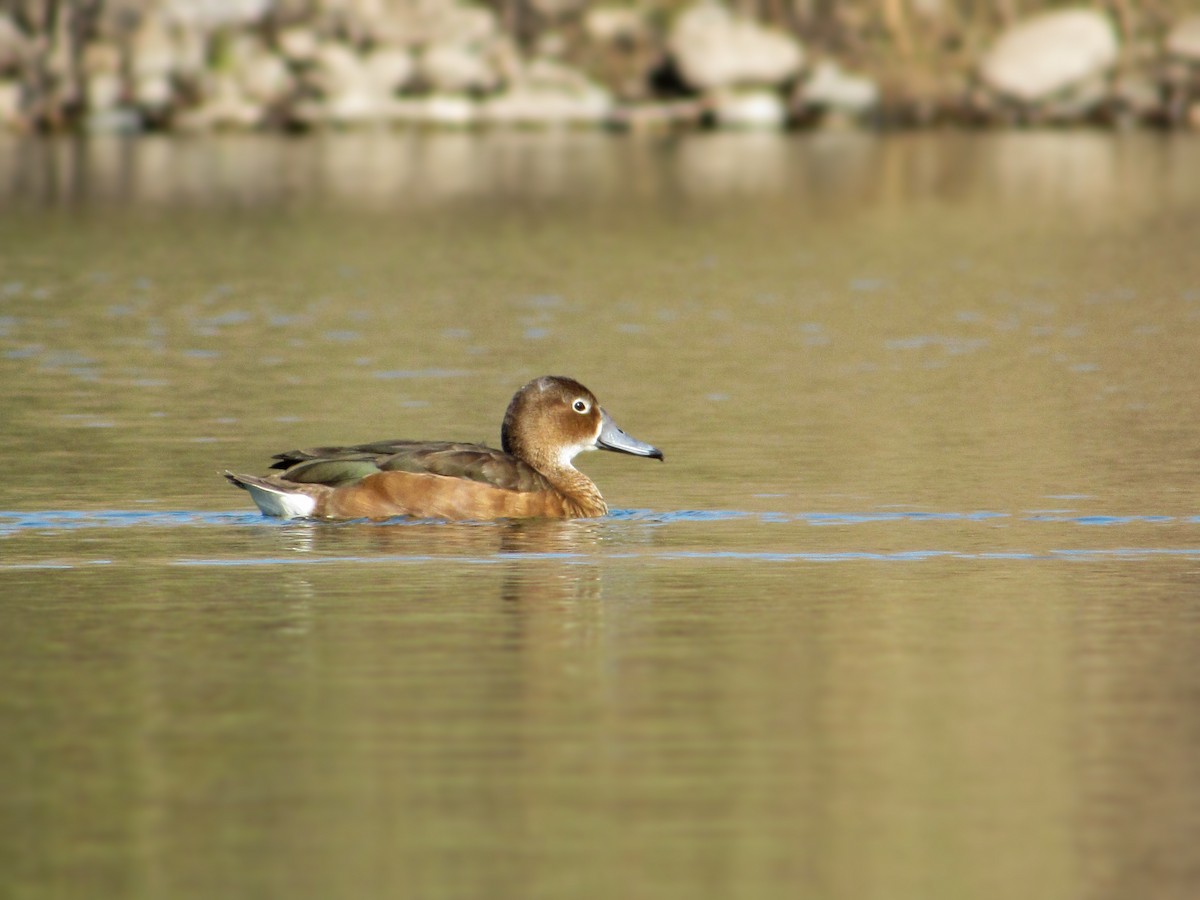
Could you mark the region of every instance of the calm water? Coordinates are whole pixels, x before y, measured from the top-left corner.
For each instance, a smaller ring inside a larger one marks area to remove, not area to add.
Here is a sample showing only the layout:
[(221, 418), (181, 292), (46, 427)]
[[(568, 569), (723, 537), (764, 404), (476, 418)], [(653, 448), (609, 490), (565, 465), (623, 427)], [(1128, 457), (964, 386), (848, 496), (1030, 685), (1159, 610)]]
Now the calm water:
[[(1079, 133), (908, 137), (723, 135), (654, 142), (590, 135), (268, 138), (0, 145), (0, 885), (3, 897), (437, 897), (1192, 898), (1200, 891), (1200, 141)], [(512, 390), (541, 373), (571, 374), (590, 386), (629, 433), (664, 448), (666, 464), (596, 453), (581, 460), (617, 511), (608, 520), (475, 525), (278, 523), (262, 519), (219, 470), (260, 471), (273, 451), (394, 436), (495, 441)]]

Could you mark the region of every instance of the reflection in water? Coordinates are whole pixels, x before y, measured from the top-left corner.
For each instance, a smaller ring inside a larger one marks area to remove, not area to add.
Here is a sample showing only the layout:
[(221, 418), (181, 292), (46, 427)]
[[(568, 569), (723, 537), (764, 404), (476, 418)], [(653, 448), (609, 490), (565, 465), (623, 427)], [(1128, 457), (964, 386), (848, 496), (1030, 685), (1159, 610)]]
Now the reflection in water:
[(599, 595), (599, 580), (593, 553), (600, 549), (603, 526), (588, 520), (532, 520), (461, 526), (407, 524), (390, 526), (385, 524), (351, 523), (331, 525), (299, 524), (280, 529), (280, 547), (285, 553), (314, 554), (318, 557), (368, 562), (380, 558), (422, 564), (499, 567), (504, 576), (496, 598), (475, 597), (479, 600), (493, 599), (548, 604), (560, 604), (596, 599)]
[[(18, 883), (70, 887), (85, 878), (100, 894), (203, 897), (245, 886), (300, 896), (376, 895), (399, 883), (422, 896), (448, 891), (474, 896), (611, 896), (631, 879), (665, 896), (789, 896), (796, 883), (833, 897), (1008, 897), (1033, 882), (1051, 896), (1124, 895), (1123, 884), (1187, 885), (1200, 786), (1193, 773), (1200, 732), (1178, 713), (1193, 689), (1194, 616), (1147, 617), (1188, 586), (1187, 566), (1155, 569), (1162, 580), (1135, 586), (1145, 568), (1037, 567), (999, 578), (994, 564), (780, 565), (753, 573), (730, 563), (592, 559), (588, 549), (605, 531), (449, 529), (451, 547), (429, 529), (364, 527), (308, 530), (319, 542), (365, 554), (372, 545), (476, 563), (188, 571), (182, 580), (121, 565), (105, 575), (29, 573), (24, 593), (57, 599), (10, 612), (3, 637), (6, 739), (0, 747), (6, 786), (0, 817)], [(1126, 606), (1095, 603), (1109, 583), (1129, 578)], [(316, 553), (291, 527), (269, 532), (282, 545)], [(508, 553), (470, 557), (512, 537)]]
[[(317, 198), (368, 207), (399, 208), (503, 197), (583, 200), (620, 194), (700, 200), (740, 195), (764, 197), (795, 190), (797, 166), (806, 173), (797, 202), (899, 204), (925, 197), (983, 191), (989, 203), (1020, 210), (1069, 208), (1095, 215), (1174, 192), (1198, 193), (1190, 156), (1178, 152), (1178, 143), (1141, 135), (1117, 137), (1092, 133), (1012, 133), (1000, 135), (918, 135), (884, 138), (859, 133), (813, 135), (792, 139), (758, 132), (696, 135), (668, 144), (590, 133), (527, 134), (509, 133), (354, 133), (323, 135), (300, 141), (271, 136), (226, 135), (193, 142), (154, 138), (93, 138), (74, 141), (0, 140), (0, 169), (11, 173), (0, 187), (0, 198), (43, 204), (132, 203), (160, 206), (284, 204)], [(1130, 166), (1152, 176), (1154, 188), (1131, 190)], [(1146, 155), (1157, 157), (1146, 172)]]

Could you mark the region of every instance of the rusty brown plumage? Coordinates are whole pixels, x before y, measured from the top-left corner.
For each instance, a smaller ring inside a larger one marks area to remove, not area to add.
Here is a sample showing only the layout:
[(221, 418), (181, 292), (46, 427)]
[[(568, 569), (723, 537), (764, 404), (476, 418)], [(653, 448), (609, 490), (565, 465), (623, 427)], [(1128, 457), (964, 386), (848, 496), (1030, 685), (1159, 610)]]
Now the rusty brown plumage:
[(572, 379), (548, 375), (529, 382), (513, 396), (502, 425), (502, 450), (476, 444), (401, 440), (290, 451), (275, 455), (271, 474), (263, 477), (225, 473), (232, 483), (249, 491), (265, 515), (336, 519), (410, 517), (458, 520), (541, 517), (590, 517), (606, 515), (608, 507), (595, 484), (571, 464), (575, 455), (587, 449), (605, 449), (662, 459), (658, 449), (630, 438), (615, 425), (587, 388)]

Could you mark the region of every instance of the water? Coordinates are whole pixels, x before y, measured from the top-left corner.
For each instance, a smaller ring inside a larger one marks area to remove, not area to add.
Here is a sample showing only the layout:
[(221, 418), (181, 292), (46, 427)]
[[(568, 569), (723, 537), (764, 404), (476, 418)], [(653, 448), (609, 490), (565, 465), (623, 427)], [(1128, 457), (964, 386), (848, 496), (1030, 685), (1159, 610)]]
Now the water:
[[(1193, 897), (1199, 882), (1200, 509), (1195, 502), (1200, 324), (1200, 145), (1185, 138), (1064, 134), (893, 137), (719, 135), (655, 142), (590, 135), (346, 136), (0, 145), (0, 410), (5, 447), (0, 509), (0, 879), (5, 894), (22, 897), (401, 896), (434, 897)], [(299, 446), (399, 436), (495, 441), (506, 400), (530, 376), (553, 372), (579, 377), (630, 433), (665, 450), (665, 464), (600, 453), (580, 459), (615, 511), (600, 522), (313, 524), (266, 521), (218, 473), (261, 470), (271, 453)]]

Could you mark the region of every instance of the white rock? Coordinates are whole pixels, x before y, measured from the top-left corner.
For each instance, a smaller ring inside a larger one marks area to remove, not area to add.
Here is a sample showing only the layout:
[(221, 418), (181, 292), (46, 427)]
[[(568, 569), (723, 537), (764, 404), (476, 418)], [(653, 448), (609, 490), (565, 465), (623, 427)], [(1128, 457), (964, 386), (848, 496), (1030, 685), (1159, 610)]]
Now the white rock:
[(263, 103), (275, 103), (285, 98), (292, 93), (294, 84), (292, 75), (285, 62), (279, 57), (264, 51), (242, 62), (237, 71), (239, 83), (247, 99)]
[(432, 5), (446, 10), (437, 20), (438, 32), (435, 36), (435, 40), (482, 44), (490, 41), (499, 34), (499, 26), (495, 12), (485, 7), (441, 2)]
[(1112, 94), (1131, 114), (1146, 116), (1159, 112), (1162, 107), (1159, 85), (1147, 75), (1139, 73), (1129, 73), (1116, 80), (1112, 87)]
[(804, 105), (861, 115), (877, 106), (879, 99), (879, 88), (870, 78), (848, 74), (835, 62), (827, 60), (815, 66), (800, 93)]
[(349, 92), (362, 88), (369, 80), (362, 60), (359, 55), (345, 45), (337, 42), (328, 42), (321, 45), (318, 49), (316, 63), (315, 79), (326, 96)]
[(22, 93), (20, 84), (16, 81), (0, 80), (0, 126), (11, 126), (20, 120), (22, 111), (21, 102)]
[(786, 124), (788, 115), (787, 105), (777, 92), (767, 89), (720, 90), (713, 95), (712, 107), (718, 126), (725, 128), (750, 129), (780, 129)]
[(82, 122), (84, 129), (90, 134), (134, 134), (142, 132), (145, 124), (141, 114), (129, 107), (116, 107), (106, 110), (89, 112)]
[(1200, 14), (1184, 18), (1174, 25), (1168, 34), (1166, 41), (1166, 48), (1171, 55), (1190, 62), (1200, 62)]
[(93, 113), (109, 110), (118, 106), (122, 97), (123, 83), (119, 73), (101, 70), (89, 72), (87, 79), (86, 96), (88, 110)]
[(196, 80), (202, 79), (207, 71), (209, 64), (209, 49), (207, 36), (203, 32), (192, 29), (175, 29), (173, 35), (173, 72), (175, 76)]
[(262, 107), (246, 99), (235, 77), (230, 73), (217, 73), (208, 78), (205, 103), (195, 109), (187, 110), (176, 116), (173, 123), (183, 130), (205, 130), (224, 127), (247, 128), (255, 126), (262, 122), (263, 112)]
[(369, 53), (364, 60), (365, 69), (375, 89), (381, 97), (389, 97), (405, 87), (415, 74), (416, 66), (411, 54), (402, 49), (385, 47), (376, 49)]
[(452, 0), (410, 0), (409, 3), (391, 5), (372, 25), (377, 42), (387, 45), (410, 48), (434, 44), (488, 44), (500, 35), (499, 24), (495, 13), (488, 8), (457, 3)]
[(763, 26), (748, 18), (734, 15), (727, 7), (709, 0), (703, 0), (677, 17), (668, 39), (668, 48), (686, 82), (696, 89), (705, 90), (743, 85), (776, 86), (797, 75), (803, 63), (803, 51), (799, 42), (789, 35)]
[(326, 118), (333, 122), (344, 124), (360, 124), (379, 120), (384, 117), (385, 111), (374, 92), (362, 89), (351, 89), (327, 98), (325, 105)]
[(93, 41), (83, 48), (84, 93), (91, 113), (102, 113), (119, 106), (126, 79), (121, 77), (121, 50), (113, 44), (106, 41)]
[(494, 123), (536, 125), (598, 124), (611, 118), (614, 106), (611, 94), (577, 70), (551, 60), (539, 59), (525, 67), (506, 90), (490, 99), (483, 107), (483, 118)]
[(141, 108), (160, 114), (171, 106), (174, 94), (170, 78), (164, 75), (150, 74), (135, 78), (133, 86), (133, 96), (136, 103)]
[(495, 71), (479, 47), (456, 43), (449, 43), (430, 46), (419, 59), (418, 67), (421, 75), (433, 88), (436, 93), (456, 93), (472, 91), (490, 91), (496, 86), (498, 79)]
[(1004, 32), (981, 62), (980, 73), (986, 83), (997, 92), (1026, 103), (1041, 101), (1104, 72), (1113, 66), (1118, 57), (1118, 40), (1111, 21), (1106, 15), (1095, 10), (1079, 8), (1055, 11), (1039, 14), (1016, 24)]
[(133, 38), (131, 50), (130, 73), (134, 80), (169, 77), (174, 70), (176, 59), (176, 50), (173, 39), (167, 28), (156, 16), (148, 15), (143, 20), (141, 25)]
[(546, 58), (535, 58), (526, 65), (516, 79), (529, 86), (544, 90), (566, 93), (582, 93), (595, 88), (595, 84), (581, 71), (565, 64)]
[(24, 34), (8, 16), (0, 14), (0, 73), (18, 69), (29, 55), (31, 49), (29, 40)]
[(81, 63), (83, 70), (90, 75), (98, 73), (120, 74), (122, 66), (122, 56), (120, 48), (112, 43), (97, 40), (89, 42), (83, 49)]
[(343, 43), (327, 42), (318, 47), (316, 65), (316, 80), (324, 96), (323, 117), (336, 122), (355, 123), (378, 117), (380, 113), (377, 92), (373, 89), (371, 77), (361, 57)]
[(275, 5), (273, 0), (163, 0), (161, 7), (169, 20), (179, 26), (207, 31), (249, 24), (261, 20)]
[(282, 55), (288, 60), (297, 64), (306, 64), (314, 61), (317, 57), (319, 42), (315, 34), (311, 29), (304, 27), (292, 27), (280, 31), (277, 36), (277, 44)]
[(638, 42), (648, 37), (648, 27), (645, 17), (638, 9), (624, 6), (599, 6), (590, 8), (584, 17), (584, 29), (589, 39), (597, 43), (614, 44), (622, 41), (631, 42)]
[(459, 94), (436, 94), (426, 99), (423, 105), (422, 119), (432, 124), (453, 127), (465, 127), (473, 124), (479, 120), (479, 105), (467, 97)]

